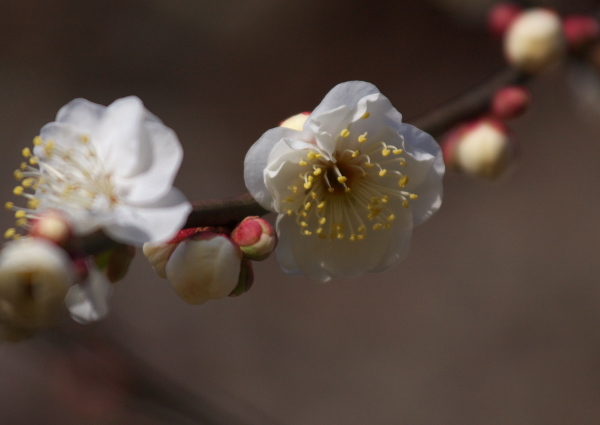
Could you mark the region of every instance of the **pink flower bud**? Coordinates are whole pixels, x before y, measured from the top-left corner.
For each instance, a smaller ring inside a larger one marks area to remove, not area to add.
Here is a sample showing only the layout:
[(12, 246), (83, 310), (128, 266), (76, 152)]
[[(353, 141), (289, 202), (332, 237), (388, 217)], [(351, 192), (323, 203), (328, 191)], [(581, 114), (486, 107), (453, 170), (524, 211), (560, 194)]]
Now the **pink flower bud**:
[(555, 12), (540, 8), (534, 8), (523, 12), (515, 18), (505, 34), (504, 41), (504, 50), (508, 61), (517, 68), (527, 73), (539, 73), (560, 60), (566, 54), (566, 43), (560, 18)]
[(522, 7), (516, 4), (508, 2), (502, 2), (495, 5), (490, 11), (488, 18), (488, 27), (491, 33), (497, 38), (501, 38), (517, 16), (522, 12)]
[(71, 237), (72, 235), (72, 229), (70, 224), (64, 214), (56, 210), (47, 210), (40, 213), (32, 223), (29, 232), (30, 236), (46, 239), (60, 246), (65, 246)]
[(569, 48), (573, 51), (577, 51), (589, 46), (589, 44), (597, 40), (600, 36), (600, 29), (597, 20), (590, 16), (582, 15), (572, 15), (564, 18), (563, 24), (563, 28)]
[(252, 260), (258, 261), (266, 259), (272, 253), (276, 246), (277, 242), (277, 236), (273, 228), (269, 222), (259, 217), (246, 217), (234, 230), (231, 235), (232, 240), (240, 246), (245, 258)]
[(304, 124), (307, 120), (311, 112), (304, 112), (299, 114), (298, 114), (288, 118), (280, 123), (280, 126), (300, 131), (304, 130), (303, 129)]
[(502, 122), (492, 118), (484, 118), (474, 122), (466, 124), (451, 132), (443, 142), (444, 157), (447, 164), (457, 170), (476, 177), (492, 180), (499, 178), (515, 161), (517, 156), (517, 145)]
[(176, 292), (187, 302), (191, 304), (201, 304), (212, 299), (221, 299), (232, 293), (238, 284), (241, 270), (242, 253), (238, 246), (225, 235), (208, 232), (199, 232), (178, 244), (172, 253), (165, 267), (166, 275)]
[(522, 86), (509, 86), (501, 89), (496, 93), (493, 99), (491, 109), (492, 114), (497, 118), (501, 120), (506, 120), (518, 117), (523, 114), (529, 105), (531, 100), (530, 93), (528, 89)]
[(251, 260), (243, 259), (241, 264), (241, 268), (239, 276), (238, 283), (234, 290), (228, 295), (231, 297), (236, 297), (241, 295), (249, 290), (253, 284), (254, 280), (254, 275)]

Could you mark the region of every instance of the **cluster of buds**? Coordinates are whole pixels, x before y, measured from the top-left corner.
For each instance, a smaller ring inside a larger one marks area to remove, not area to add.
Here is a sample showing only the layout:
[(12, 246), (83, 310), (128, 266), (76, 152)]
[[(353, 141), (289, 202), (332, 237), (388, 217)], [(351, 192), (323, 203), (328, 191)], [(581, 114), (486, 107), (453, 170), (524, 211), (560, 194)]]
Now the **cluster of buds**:
[(73, 234), (71, 225), (63, 213), (51, 210), (39, 214), (30, 224), (26, 236), (5, 244), (0, 252), (0, 340), (17, 341), (30, 337), (39, 330), (55, 326), (60, 323), (68, 310), (72, 318), (82, 323), (100, 319), (108, 312), (107, 301), (111, 291), (111, 283), (123, 278), (135, 253), (135, 248), (123, 245), (119, 245), (95, 257), (86, 256), (70, 246)]
[(238, 296), (248, 291), (252, 285), (254, 277), (251, 261), (265, 260), (274, 251), (277, 241), (277, 236), (272, 226), (264, 219), (257, 217), (247, 217), (232, 230), (222, 227), (205, 227), (181, 230), (174, 239), (164, 244), (146, 243), (142, 250), (159, 276), (169, 280), (176, 293), (187, 302), (191, 304), (202, 304), (210, 300), (221, 299), (230, 296)]
[(493, 7), (489, 16), (489, 30), (495, 36), (503, 39), (504, 51), (506, 58), (510, 64), (526, 73), (533, 74), (539, 73), (547, 69), (565, 57), (568, 50), (575, 53), (580, 53), (600, 38), (600, 32), (598, 23), (593, 17), (585, 15), (575, 15), (562, 17), (554, 11), (546, 8), (534, 8), (524, 9), (519, 5), (508, 2), (502, 2)]

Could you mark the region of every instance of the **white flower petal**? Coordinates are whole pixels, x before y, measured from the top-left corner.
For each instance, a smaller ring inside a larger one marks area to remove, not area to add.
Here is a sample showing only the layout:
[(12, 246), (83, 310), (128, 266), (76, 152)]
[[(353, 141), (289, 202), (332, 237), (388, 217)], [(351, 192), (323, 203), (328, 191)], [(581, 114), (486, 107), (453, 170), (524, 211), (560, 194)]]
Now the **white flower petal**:
[(89, 101), (85, 99), (79, 98), (70, 102), (59, 110), (56, 120), (57, 122), (71, 125), (88, 134), (95, 133), (104, 115), (106, 107)]
[(339, 84), (332, 89), (312, 112), (305, 126), (306, 129), (307, 127), (312, 120), (324, 113), (337, 109), (341, 106), (346, 105), (351, 107), (357, 104), (359, 100), (368, 95), (379, 93), (377, 87), (370, 83), (362, 81), (351, 81)]
[(109, 309), (108, 302), (112, 293), (112, 285), (102, 272), (98, 270), (95, 266), (90, 266), (89, 275), (87, 280), (81, 284), (72, 286), (66, 296), (65, 303), (69, 311), (72, 318), (79, 323), (86, 324), (103, 319), (108, 313)]
[(184, 195), (177, 188), (172, 188), (166, 196), (155, 202), (139, 206), (122, 205), (115, 210), (113, 220), (105, 229), (106, 234), (114, 240), (128, 244), (139, 245), (148, 242), (159, 242), (171, 239), (185, 223), (192, 208)]

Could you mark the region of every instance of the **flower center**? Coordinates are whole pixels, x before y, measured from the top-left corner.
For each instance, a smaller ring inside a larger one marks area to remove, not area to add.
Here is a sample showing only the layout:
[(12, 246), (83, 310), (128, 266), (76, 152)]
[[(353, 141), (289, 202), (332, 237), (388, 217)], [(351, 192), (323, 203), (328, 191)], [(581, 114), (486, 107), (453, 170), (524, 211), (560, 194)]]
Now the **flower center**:
[[(112, 209), (118, 202), (111, 174), (106, 172), (89, 137), (85, 135), (80, 137), (80, 145), (69, 148), (58, 146), (51, 140), (44, 141), (39, 135), (34, 140), (35, 155), (29, 147), (23, 149), (22, 153), (26, 160), (13, 174), (20, 183), (13, 191), (15, 195), (24, 197), (27, 201), (27, 207), (18, 207), (12, 201), (5, 204), (6, 209), (15, 211), (16, 227), (29, 229), (29, 220), (37, 218), (37, 210), (51, 208), (66, 210), (83, 210)], [(5, 231), (5, 237), (16, 239), (20, 237), (16, 229), (12, 228)]]
[(299, 165), (308, 169), (300, 174), (298, 183), (288, 187), (289, 195), (284, 201), (290, 206), (284, 211), (290, 216), (296, 216), (296, 220), (303, 235), (335, 240), (346, 239), (353, 241), (363, 240), (369, 232), (391, 228), (399, 213), (398, 208), (410, 208), (410, 200), (418, 199), (417, 195), (403, 190), (409, 182), (409, 177), (406, 173), (407, 160), (402, 156), (403, 150), (382, 141), (368, 144), (368, 133), (357, 135), (355, 146), (367, 145), (365, 150), (345, 148), (353, 135), (349, 129), (344, 129), (337, 138), (332, 161), (315, 150), (308, 150), (305, 157), (300, 160)]

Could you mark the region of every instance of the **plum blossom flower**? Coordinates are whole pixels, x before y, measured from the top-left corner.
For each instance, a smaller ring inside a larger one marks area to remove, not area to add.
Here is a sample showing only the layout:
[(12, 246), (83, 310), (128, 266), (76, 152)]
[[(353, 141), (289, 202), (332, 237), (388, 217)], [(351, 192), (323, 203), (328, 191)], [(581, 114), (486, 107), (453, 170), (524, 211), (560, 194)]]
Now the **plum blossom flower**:
[(336, 86), (307, 118), (301, 130), (283, 127), (270, 129), (250, 148), (245, 160), (245, 182), (253, 197), (265, 208), (279, 213), (277, 228), (280, 239), (276, 255), (285, 272), (304, 275), (325, 282), (333, 277), (352, 278), (364, 272), (381, 272), (407, 255), (412, 228), (430, 218), (441, 206), (444, 165), (440, 148), (430, 135), (401, 121), (401, 115), (373, 84), (354, 80)]
[(45, 125), (34, 141), (34, 149), (24, 148), (23, 155), (29, 160), (29, 164), (24, 162), (14, 175), (21, 183), (13, 192), (27, 198), (27, 208), (19, 208), (8, 202), (7, 208), (15, 210), (19, 225), (27, 228), (27, 219), (35, 218), (40, 211), (54, 209), (68, 213), (76, 234), (87, 233), (100, 228), (117, 241), (137, 245), (150, 241), (169, 240), (185, 221), (192, 207), (184, 195), (172, 185), (182, 159), (182, 149), (175, 133), (147, 110), (136, 96), (118, 100), (106, 107), (81, 99), (75, 99), (59, 110), (56, 121)]

